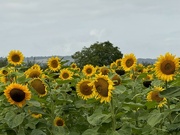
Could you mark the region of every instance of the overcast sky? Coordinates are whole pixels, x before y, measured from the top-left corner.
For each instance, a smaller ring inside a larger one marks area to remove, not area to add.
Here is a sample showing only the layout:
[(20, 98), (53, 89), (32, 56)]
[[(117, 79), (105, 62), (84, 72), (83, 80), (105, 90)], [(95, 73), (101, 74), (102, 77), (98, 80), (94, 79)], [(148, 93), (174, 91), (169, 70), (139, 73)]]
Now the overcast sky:
[(26, 57), (33, 56), (52, 56), (57, 55), (61, 56), (72, 55), (77, 51), (81, 51), (84, 46), (88, 47), (97, 42), (101, 42), (110, 41), (114, 46), (118, 46), (120, 50), (123, 54), (134, 53), (137, 58), (156, 58), (161, 54), (168, 52), (180, 57), (180, 0), (0, 0), (0, 57), (6, 57), (10, 50), (20, 50)]

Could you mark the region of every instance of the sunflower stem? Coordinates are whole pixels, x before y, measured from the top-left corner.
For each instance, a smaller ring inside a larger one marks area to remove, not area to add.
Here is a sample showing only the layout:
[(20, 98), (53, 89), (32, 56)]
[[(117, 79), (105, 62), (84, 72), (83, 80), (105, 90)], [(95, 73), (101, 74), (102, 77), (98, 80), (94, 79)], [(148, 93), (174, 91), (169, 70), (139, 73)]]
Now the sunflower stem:
[(114, 111), (114, 107), (113, 98), (110, 103), (111, 114), (112, 122), (112, 131), (114, 132), (116, 129), (116, 123)]
[[(168, 118), (170, 123), (171, 125), (173, 120), (172, 119), (171, 111), (168, 116), (170, 116)], [(170, 106), (170, 102), (168, 98), (167, 100), (167, 104), (169, 111), (171, 109)], [(165, 86), (166, 90), (168, 87), (168, 83), (169, 82), (165, 81)]]

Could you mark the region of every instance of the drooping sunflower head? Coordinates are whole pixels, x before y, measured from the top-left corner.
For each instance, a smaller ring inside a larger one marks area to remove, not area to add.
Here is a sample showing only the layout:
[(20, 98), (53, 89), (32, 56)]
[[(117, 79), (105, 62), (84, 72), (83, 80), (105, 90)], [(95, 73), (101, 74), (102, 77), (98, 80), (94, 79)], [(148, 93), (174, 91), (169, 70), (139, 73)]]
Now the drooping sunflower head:
[(93, 65), (89, 64), (87, 65), (85, 65), (82, 70), (83, 74), (88, 77), (92, 76), (96, 71), (96, 69)]
[(54, 126), (65, 126), (65, 122), (62, 118), (58, 117), (57, 116), (54, 120)]
[(12, 84), (8, 85), (4, 91), (4, 95), (5, 95), (7, 99), (10, 104), (14, 104), (18, 106), (18, 107), (22, 107), (25, 104), (26, 100), (30, 100), (31, 98), (31, 93), (28, 88), (27, 86), (16, 83), (10, 83)]
[(103, 66), (101, 67), (100, 68), (100, 73), (103, 75), (108, 75), (109, 71), (110, 72), (108, 67), (104, 66)]
[(31, 80), (30, 84), (33, 89), (37, 92), (40, 97), (42, 97), (46, 95), (47, 95), (47, 87), (45, 83), (39, 78), (33, 78), (35, 79)]
[(158, 103), (158, 107), (162, 107), (163, 105), (167, 103), (167, 99), (159, 96), (159, 93), (164, 90), (163, 89), (162, 87), (154, 87), (152, 91), (150, 91), (147, 95), (147, 101), (154, 101)]
[(24, 57), (21, 51), (17, 50), (11, 50), (8, 55), (7, 58), (8, 62), (13, 65), (16, 66), (17, 65), (21, 65), (24, 59)]
[(110, 102), (111, 98), (111, 93), (114, 88), (113, 85), (114, 84), (112, 80), (111, 81), (107, 75), (103, 75), (99, 74), (98, 76), (96, 73), (96, 76), (93, 82), (89, 84), (89, 86), (93, 86), (93, 90), (95, 91), (95, 97), (96, 99), (100, 99), (101, 104), (103, 102)]
[(41, 76), (42, 72), (43, 71), (37, 68), (29, 68), (25, 73), (26, 77), (29, 78), (37, 78)]
[(48, 63), (47, 64), (50, 70), (54, 72), (57, 71), (61, 68), (60, 58), (58, 57), (52, 57), (48, 59)]
[(132, 53), (130, 54), (128, 54), (124, 55), (124, 56), (121, 61), (121, 65), (125, 71), (128, 71), (134, 68), (135, 67), (136, 67), (137, 60), (134, 54)]
[(114, 85), (115, 86), (119, 85), (121, 83), (121, 79), (119, 75), (117, 74), (115, 74), (112, 78), (111, 80), (113, 81)]
[(175, 74), (179, 67), (179, 59), (175, 57), (176, 56), (169, 53), (166, 53), (163, 57), (161, 54), (159, 58), (158, 56), (158, 59), (155, 64), (155, 70), (156, 76), (160, 79), (166, 81), (170, 81), (174, 79), (172, 78), (176, 75)]
[(59, 77), (63, 80), (71, 80), (73, 75), (73, 72), (68, 69), (69, 68), (65, 68), (61, 70), (60, 69), (60, 73)]
[(93, 98), (94, 96), (93, 86), (89, 86), (88, 84), (90, 84), (91, 80), (87, 79), (83, 79), (79, 81), (76, 86), (77, 95), (81, 97), (82, 99), (86, 100), (90, 98)]

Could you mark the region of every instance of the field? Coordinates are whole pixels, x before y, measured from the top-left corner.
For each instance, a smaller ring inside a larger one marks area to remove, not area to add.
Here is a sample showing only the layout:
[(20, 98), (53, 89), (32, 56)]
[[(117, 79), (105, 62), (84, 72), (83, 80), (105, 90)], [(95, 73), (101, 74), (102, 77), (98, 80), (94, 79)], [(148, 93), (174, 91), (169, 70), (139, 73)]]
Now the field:
[(46, 68), (42, 68), (37, 62), (31, 65), (24, 63), (24, 56), (20, 51), (12, 50), (7, 57), (8, 64), (0, 68), (0, 105), (1, 109), (0, 118), (0, 135), (87, 135), (172, 135), (176, 135), (180, 134), (180, 130), (179, 126), (180, 122), (180, 87), (179, 58), (170, 53), (163, 54), (158, 57), (154, 64), (145, 65), (138, 63), (134, 53), (124, 55), (122, 59), (118, 59), (109, 65), (100, 67), (87, 64), (81, 69), (73, 62), (68, 64), (58, 57), (53, 57), (48, 58)]

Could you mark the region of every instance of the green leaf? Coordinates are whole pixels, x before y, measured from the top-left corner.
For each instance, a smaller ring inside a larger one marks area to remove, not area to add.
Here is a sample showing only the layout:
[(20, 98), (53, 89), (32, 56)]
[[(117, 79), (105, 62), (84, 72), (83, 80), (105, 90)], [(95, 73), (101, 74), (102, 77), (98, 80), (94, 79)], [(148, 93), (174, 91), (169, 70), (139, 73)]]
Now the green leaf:
[(121, 94), (125, 92), (126, 91), (126, 87), (123, 85), (119, 85), (115, 87), (115, 91), (114, 89), (113, 92), (115, 94)]
[(91, 116), (87, 117), (87, 121), (92, 125), (96, 126), (106, 122), (110, 122), (107, 120), (112, 116), (109, 114), (103, 114), (101, 110), (99, 109), (97, 110), (95, 110), (95, 111)]
[(8, 126), (11, 128), (13, 128), (19, 126), (23, 121), (25, 117), (25, 113), (21, 113), (19, 114), (14, 116), (10, 118), (7, 122)]
[(82, 134), (83, 135), (99, 135), (99, 133), (97, 132), (99, 128), (100, 127), (96, 127), (94, 128), (85, 130)]
[(12, 111), (10, 111), (6, 113), (5, 118), (5, 119), (7, 122), (12, 120), (15, 116), (16, 114)]
[(59, 126), (54, 127), (56, 126), (54, 126), (52, 132), (54, 135), (65, 135), (65, 131), (63, 127)]
[(134, 109), (144, 107), (144, 105), (140, 103), (128, 102), (124, 102), (123, 105), (126, 106), (131, 107), (129, 108)]
[(155, 108), (157, 106), (157, 102), (155, 101), (149, 101), (144, 104), (147, 106), (147, 109)]
[(180, 97), (180, 87), (176, 86), (177, 87), (172, 87), (168, 88), (165, 90), (164, 90), (159, 93), (160, 95), (158, 96), (163, 97), (168, 97), (166, 98), (176, 97)]
[(148, 118), (147, 123), (152, 127), (153, 127), (158, 124), (162, 121), (163, 117), (162, 118), (163, 114), (162, 113), (158, 113), (157, 111), (152, 113), (151, 113)]
[(45, 134), (42, 130), (36, 129), (34, 129), (31, 133), (30, 135), (46, 135), (46, 132)]

